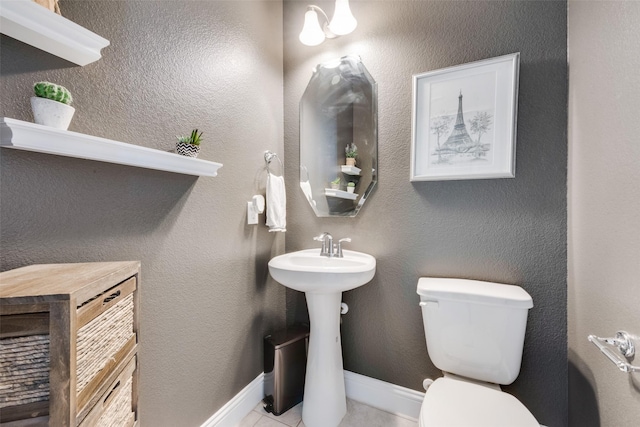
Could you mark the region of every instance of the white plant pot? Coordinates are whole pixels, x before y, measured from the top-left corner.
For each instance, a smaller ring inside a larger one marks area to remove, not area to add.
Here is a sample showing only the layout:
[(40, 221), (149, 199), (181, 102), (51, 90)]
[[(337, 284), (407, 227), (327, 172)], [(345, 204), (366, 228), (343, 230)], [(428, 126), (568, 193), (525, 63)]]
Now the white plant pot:
[(31, 102), (35, 123), (60, 129), (67, 130), (70, 124), (72, 118), (75, 112), (75, 108), (65, 104), (44, 98), (36, 97), (31, 97)]
[(347, 186), (347, 192), (350, 193), (354, 193), (355, 189), (355, 187), (353, 187)]

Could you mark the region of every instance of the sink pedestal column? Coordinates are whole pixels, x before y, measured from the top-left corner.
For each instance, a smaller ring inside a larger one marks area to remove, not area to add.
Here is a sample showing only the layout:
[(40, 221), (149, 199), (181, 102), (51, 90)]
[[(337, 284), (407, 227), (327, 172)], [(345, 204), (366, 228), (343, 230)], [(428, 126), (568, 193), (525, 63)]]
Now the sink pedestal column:
[(306, 292), (306, 297), (310, 320), (310, 332), (305, 384), (302, 418), (306, 427), (337, 427), (346, 413), (346, 400), (341, 346), (340, 327), (341, 292), (325, 293), (316, 293)]

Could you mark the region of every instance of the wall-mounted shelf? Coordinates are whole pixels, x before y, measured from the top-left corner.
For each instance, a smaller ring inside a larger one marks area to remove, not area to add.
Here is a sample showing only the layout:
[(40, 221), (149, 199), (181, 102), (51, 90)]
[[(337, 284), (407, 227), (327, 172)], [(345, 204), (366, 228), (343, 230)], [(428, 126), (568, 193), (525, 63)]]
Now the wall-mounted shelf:
[(361, 169), (354, 166), (342, 165), (341, 167), (341, 171), (346, 174), (354, 176), (359, 176), (361, 171)]
[(350, 200), (355, 200), (358, 196), (358, 194), (354, 193), (349, 193), (349, 192), (336, 189), (333, 189), (325, 188), (325, 196), (330, 197), (340, 198)]
[(224, 165), (219, 163), (183, 156), (177, 154), (102, 138), (40, 125), (9, 118), (0, 118), (0, 145), (4, 148), (10, 148), (99, 161), (198, 176), (216, 176), (219, 168)]
[(101, 49), (109, 45), (109, 41), (71, 21), (30, 0), (13, 0), (11, 1), (2, 1), (0, 8), (0, 32), (25, 43), (79, 65), (84, 66), (101, 58)]

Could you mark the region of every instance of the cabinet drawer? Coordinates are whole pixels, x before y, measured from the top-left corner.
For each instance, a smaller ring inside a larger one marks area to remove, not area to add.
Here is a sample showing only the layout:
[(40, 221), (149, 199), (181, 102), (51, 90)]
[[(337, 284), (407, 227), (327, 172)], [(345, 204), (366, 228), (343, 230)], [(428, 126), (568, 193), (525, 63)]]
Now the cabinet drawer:
[(76, 381), (77, 407), (80, 411), (90, 401), (102, 383), (122, 361), (131, 356), (131, 352), (136, 345), (136, 335), (134, 327), (134, 292), (136, 288), (136, 277), (131, 278), (82, 304), (77, 308), (76, 365)]
[[(0, 339), (0, 422), (4, 424), (19, 419), (25, 418), (25, 414), (31, 417), (48, 415), (49, 385), (49, 334), (34, 334), (33, 335), (4, 338)], [(8, 316), (2, 316), (0, 322), (9, 323)]]
[(133, 426), (135, 422), (135, 413), (133, 409), (133, 384), (134, 374), (136, 367), (136, 358), (134, 355), (129, 362), (101, 396), (98, 401), (78, 427), (126, 427)]

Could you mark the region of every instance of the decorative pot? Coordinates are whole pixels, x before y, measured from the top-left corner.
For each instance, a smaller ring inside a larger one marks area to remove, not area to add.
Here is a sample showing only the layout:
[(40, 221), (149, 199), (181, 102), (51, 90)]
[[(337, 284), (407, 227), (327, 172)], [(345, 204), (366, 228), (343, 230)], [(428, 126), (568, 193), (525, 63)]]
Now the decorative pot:
[(61, 15), (60, 9), (58, 3), (59, 0), (34, 0), (36, 3), (48, 9), (53, 12), (58, 13), (56, 14)]
[(332, 183), (330, 183), (330, 185), (331, 189), (335, 189), (335, 190), (339, 189), (340, 184)]
[(199, 153), (200, 147), (199, 145), (195, 145), (182, 142), (178, 142), (177, 144), (176, 142), (176, 151), (178, 154), (190, 157), (197, 157)]
[(347, 188), (346, 188), (348, 193), (354, 193), (355, 189), (355, 186), (347, 186)]
[(355, 166), (356, 163), (356, 159), (354, 158), (346, 158), (346, 165), (349, 166)]
[(67, 130), (75, 111), (75, 108), (63, 103), (44, 98), (36, 97), (31, 97), (31, 102), (35, 123), (60, 129)]

